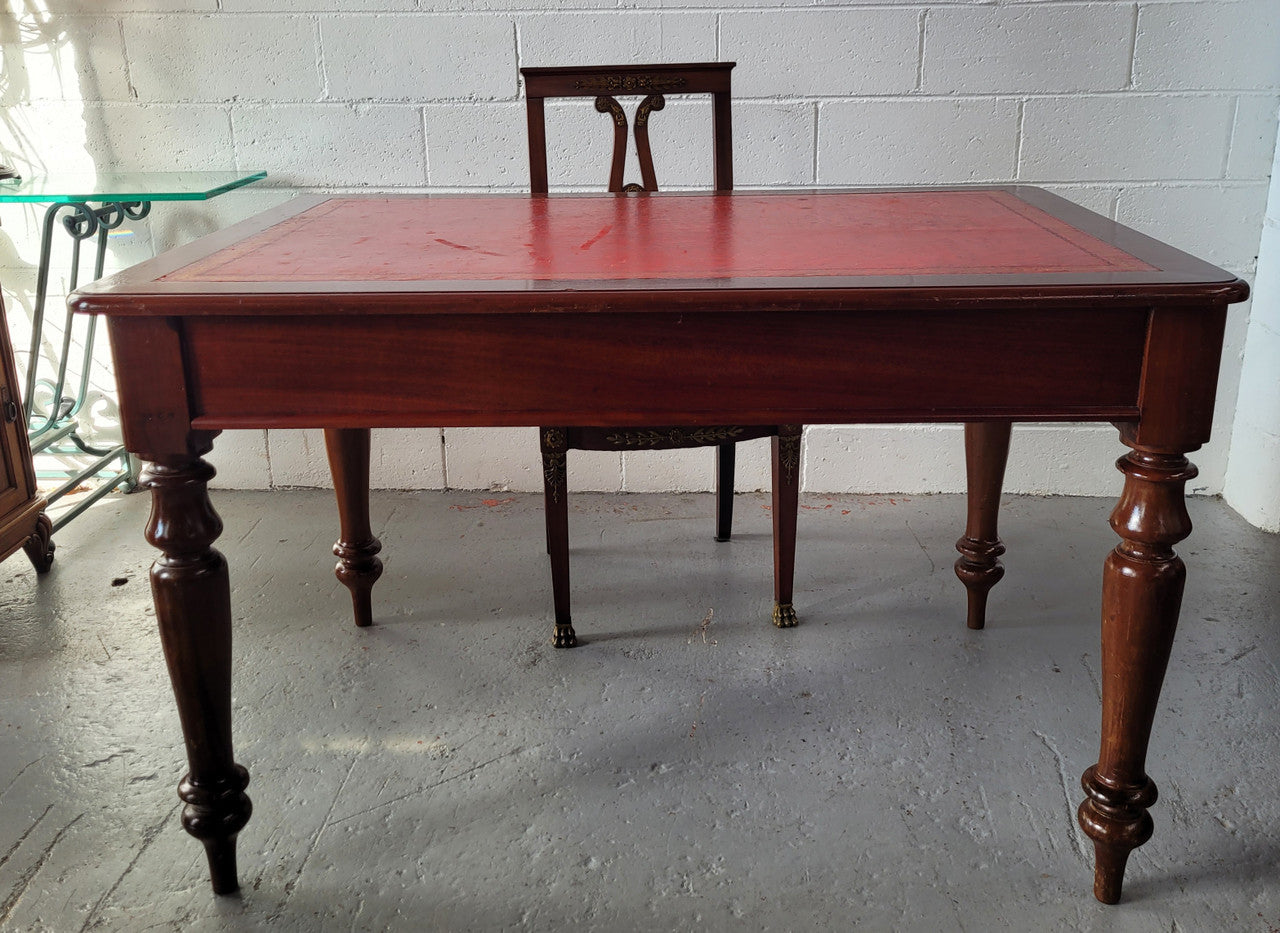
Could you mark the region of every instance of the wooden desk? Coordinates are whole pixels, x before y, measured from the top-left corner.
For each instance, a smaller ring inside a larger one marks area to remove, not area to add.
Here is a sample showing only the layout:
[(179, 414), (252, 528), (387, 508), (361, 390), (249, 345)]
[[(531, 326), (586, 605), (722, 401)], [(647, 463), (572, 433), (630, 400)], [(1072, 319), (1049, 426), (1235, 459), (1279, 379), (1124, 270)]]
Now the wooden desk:
[(1122, 540), (1106, 561), (1103, 586), (1102, 740), (1099, 762), (1084, 773), (1080, 824), (1096, 844), (1095, 895), (1118, 901), (1127, 854), (1150, 837), (1156, 788), (1144, 773), (1147, 744), (1179, 611), (1185, 569), (1172, 547), (1190, 532), (1183, 487), (1196, 472), (1184, 455), (1208, 440), (1227, 305), (1248, 294), (1236, 277), (1034, 188), (981, 189), (580, 197), (476, 196), (303, 199), (92, 285), (72, 297), (76, 310), (106, 314), (118, 368), (126, 445), (151, 464), (143, 476), (154, 497), (147, 539), (162, 551), (151, 572), (158, 620), (186, 740), (191, 773), (180, 784), (185, 828), (206, 845), (215, 892), (237, 888), (233, 840), (250, 816), (246, 770), (234, 763), (231, 738), (231, 619), (226, 562), (212, 546), (222, 527), (206, 492), (213, 469), (202, 459), (219, 430), (237, 428), (600, 424), (1114, 421), (1129, 452), (1117, 462), (1126, 482), (1110, 523)]

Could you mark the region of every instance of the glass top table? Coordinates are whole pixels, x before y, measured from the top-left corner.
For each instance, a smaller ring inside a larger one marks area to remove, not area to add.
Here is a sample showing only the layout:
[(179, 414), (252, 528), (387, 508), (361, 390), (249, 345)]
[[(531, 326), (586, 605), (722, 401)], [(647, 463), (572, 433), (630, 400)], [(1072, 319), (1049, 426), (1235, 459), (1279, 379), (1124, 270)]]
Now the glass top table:
[[(79, 379), (68, 365), (72, 352), (72, 319), (68, 310), (60, 333), (45, 339), (45, 311), (55, 227), (61, 226), (73, 240), (68, 291), (78, 288), (82, 241), (96, 241), (92, 280), (102, 277), (109, 232), (128, 222), (147, 218), (153, 202), (204, 201), (266, 178), (266, 171), (225, 170), (169, 172), (67, 172), (0, 178), (0, 204), (45, 204), (27, 370), (22, 401), (31, 451), (75, 466), (64, 470), (68, 479), (45, 496), (49, 506), (91, 477), (100, 480), (96, 488), (51, 522), (54, 532), (117, 487), (130, 488), (136, 481), (136, 468), (122, 445), (95, 447), (79, 436), (77, 416), (87, 400), (95, 334), (91, 324), (79, 350)], [(55, 350), (52, 359), (42, 360), (39, 352), (46, 343)], [(39, 410), (35, 403), (38, 387), (49, 401)], [(105, 469), (118, 461), (119, 471), (104, 477)], [(45, 378), (37, 378), (42, 366), (49, 372)], [(86, 456), (93, 461), (83, 465)]]
[(0, 203), (50, 203), (192, 201), (205, 200), (265, 178), (266, 171), (191, 171), (187, 172), (106, 172), (60, 173), (0, 179)]

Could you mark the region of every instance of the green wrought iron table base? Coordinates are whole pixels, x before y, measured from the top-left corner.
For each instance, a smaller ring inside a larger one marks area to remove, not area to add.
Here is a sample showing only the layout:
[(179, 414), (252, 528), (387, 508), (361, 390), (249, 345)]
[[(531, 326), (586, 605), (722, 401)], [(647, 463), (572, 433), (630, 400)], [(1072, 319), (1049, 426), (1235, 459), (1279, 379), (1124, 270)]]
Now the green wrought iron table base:
[[(56, 374), (52, 380), (39, 380), (41, 342), (43, 335), (54, 232), (61, 213), (61, 225), (73, 240), (68, 291), (77, 288), (81, 263), (81, 243), (96, 239), (93, 280), (103, 276), (108, 235), (126, 220), (138, 221), (150, 214), (150, 201), (108, 203), (96, 208), (85, 202), (53, 203), (47, 208), (42, 229), (34, 312), (23, 403), (33, 457), (44, 454), (65, 461), (87, 455), (96, 458), (87, 466), (73, 472), (74, 465), (62, 471), (69, 477), (45, 496), (50, 507), (92, 477), (100, 480), (95, 489), (69, 509), (52, 519), (55, 532), (118, 487), (128, 492), (137, 486), (138, 468), (122, 444), (104, 448), (93, 446), (80, 436), (77, 416), (87, 400), (96, 332), (96, 319), (88, 320), (78, 381), (73, 395), (68, 395), (68, 370), (71, 357), (74, 318), (69, 308), (66, 312)], [(36, 387), (47, 389), (51, 395), (47, 412), (34, 412)]]
[[(104, 447), (92, 445), (79, 433), (79, 417), (88, 399), (97, 319), (88, 319), (77, 379), (71, 377), (74, 315), (67, 309), (56, 359), (42, 367), (40, 352), (46, 324), (46, 308), (55, 230), (60, 225), (72, 239), (72, 251), (68, 293), (79, 286), (82, 243), (94, 242), (93, 280), (100, 278), (104, 271), (108, 235), (126, 222), (146, 219), (154, 201), (202, 201), (264, 178), (265, 172), (208, 172), (111, 173), (0, 179), (0, 203), (48, 203), (42, 225), (38, 272), (22, 412), (25, 417), (33, 456), (42, 455), (60, 460), (66, 467), (51, 472), (67, 478), (45, 496), (50, 506), (90, 480), (98, 480), (94, 489), (52, 521), (55, 532), (113, 490), (136, 488), (139, 472), (138, 464), (120, 444)], [(37, 413), (35, 399), (37, 389), (50, 400)], [(42, 368), (55, 370), (42, 378)]]

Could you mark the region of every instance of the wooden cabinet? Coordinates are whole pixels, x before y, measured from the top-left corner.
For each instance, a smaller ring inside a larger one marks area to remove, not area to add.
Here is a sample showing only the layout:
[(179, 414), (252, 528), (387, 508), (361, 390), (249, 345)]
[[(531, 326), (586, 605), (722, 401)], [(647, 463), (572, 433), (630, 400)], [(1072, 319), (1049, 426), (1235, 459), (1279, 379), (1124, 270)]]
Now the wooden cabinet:
[(3, 306), (0, 302), (0, 561), (23, 547), (38, 572), (46, 572), (52, 564), (54, 546), (51, 540), (52, 525), (44, 512), (45, 499), (37, 493), (34, 469), (19, 398), (16, 370)]

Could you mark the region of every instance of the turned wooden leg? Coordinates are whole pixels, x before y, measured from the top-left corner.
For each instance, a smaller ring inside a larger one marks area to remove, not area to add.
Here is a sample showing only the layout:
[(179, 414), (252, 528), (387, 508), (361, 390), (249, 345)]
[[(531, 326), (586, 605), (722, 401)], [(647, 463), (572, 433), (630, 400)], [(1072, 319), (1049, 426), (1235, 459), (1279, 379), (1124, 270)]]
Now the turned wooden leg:
[(151, 583), (161, 639), (180, 716), (190, 769), (179, 785), (179, 796), (185, 803), (182, 826), (205, 846), (214, 893), (225, 894), (238, 890), (234, 840), (249, 818), (253, 807), (244, 791), (249, 781), (247, 770), (234, 762), (231, 737), (231, 612), (227, 565), (223, 556), (211, 547), (223, 527), (208, 498), (207, 483), (215, 471), (206, 461), (194, 458), (150, 466), (142, 473), (142, 485), (152, 490), (152, 511), (146, 530), (147, 540), (162, 552), (151, 568)]
[(715, 542), (725, 542), (730, 540), (732, 531), (735, 479), (736, 443), (728, 443), (716, 445), (716, 527)]
[(555, 648), (573, 648), (577, 642), (570, 615), (568, 510), (567, 493), (567, 441), (564, 429), (544, 427), (541, 431), (541, 448), (543, 465), (545, 513), (548, 549), (551, 563), (555, 620), (553, 643)]
[(336, 577), (351, 593), (356, 626), (366, 627), (372, 624), (371, 590), (383, 571), (382, 561), (377, 556), (381, 549), (380, 541), (372, 534), (369, 514), (371, 433), (369, 429), (325, 429), (325, 441), (339, 510), (340, 536), (333, 549), (338, 561), (335, 570)]
[(1006, 550), (997, 533), (998, 512), (1011, 435), (1011, 423), (1005, 422), (965, 423), (965, 443), (968, 498), (968, 513), (965, 533), (955, 544), (961, 555), (954, 565), (956, 574), (967, 589), (967, 625), (971, 630), (984, 628), (987, 602), (990, 590), (1004, 576), (1004, 569), (998, 559)]
[(54, 559), (55, 544), (52, 540), (52, 523), (46, 514), (42, 513), (38, 516), (35, 529), (31, 535), (23, 544), (24, 550), (34, 567), (37, 573), (44, 573), (50, 570)]
[(771, 439), (772, 449), (772, 497), (775, 603), (772, 615), (773, 624), (781, 628), (795, 627), (799, 622), (793, 604), (794, 563), (800, 479), (800, 454), (802, 439), (802, 427), (798, 425), (784, 425), (779, 427), (779, 434)]
[(1188, 536), (1192, 527), (1184, 502), (1184, 484), (1198, 472), (1181, 454), (1160, 453), (1137, 448), (1117, 462), (1125, 477), (1124, 489), (1109, 522), (1122, 540), (1106, 560), (1103, 582), (1102, 615), (1102, 732), (1099, 762), (1085, 771), (1081, 781), (1087, 796), (1078, 810), (1079, 825), (1094, 842), (1096, 859), (1094, 892), (1098, 900), (1111, 905), (1119, 901), (1125, 865), (1130, 852), (1150, 839), (1154, 826), (1147, 810), (1157, 799), (1157, 788), (1144, 771), (1150, 733), (1178, 619), (1186, 569), (1171, 546)]

